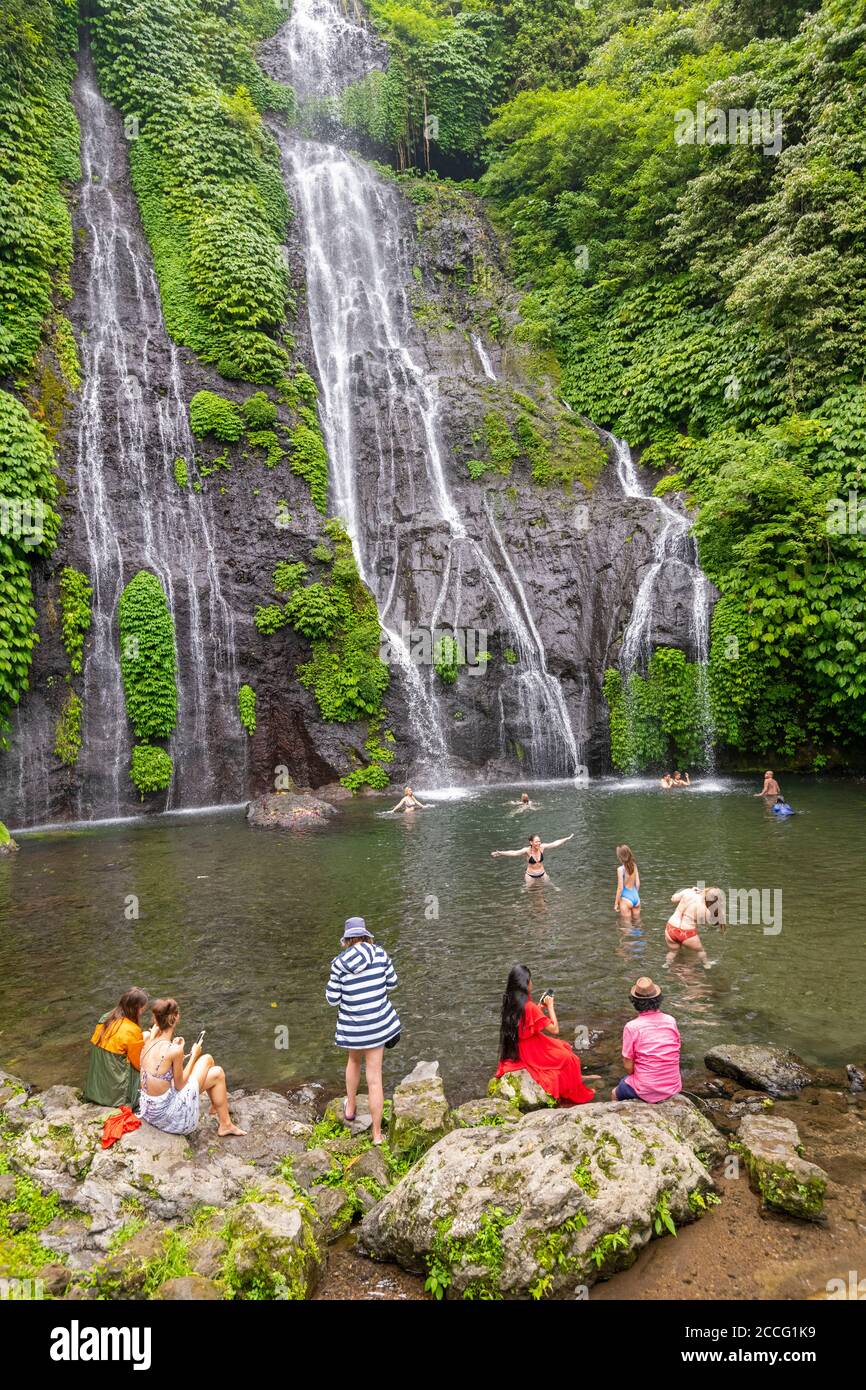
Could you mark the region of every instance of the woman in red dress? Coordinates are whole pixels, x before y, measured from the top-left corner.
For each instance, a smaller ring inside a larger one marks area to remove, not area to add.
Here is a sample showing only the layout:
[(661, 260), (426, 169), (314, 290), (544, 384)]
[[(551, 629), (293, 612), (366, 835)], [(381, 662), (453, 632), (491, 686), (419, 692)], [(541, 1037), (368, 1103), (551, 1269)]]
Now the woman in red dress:
[(544, 1090), (558, 1101), (574, 1105), (593, 1101), (595, 1092), (583, 1084), (580, 1061), (570, 1046), (558, 1037), (559, 1029), (552, 993), (545, 993), (539, 1006), (531, 998), (531, 975), (527, 967), (517, 964), (510, 971), (503, 1000), (500, 1034), (500, 1060), (497, 1074), (498, 1078), (509, 1071), (526, 1070)]

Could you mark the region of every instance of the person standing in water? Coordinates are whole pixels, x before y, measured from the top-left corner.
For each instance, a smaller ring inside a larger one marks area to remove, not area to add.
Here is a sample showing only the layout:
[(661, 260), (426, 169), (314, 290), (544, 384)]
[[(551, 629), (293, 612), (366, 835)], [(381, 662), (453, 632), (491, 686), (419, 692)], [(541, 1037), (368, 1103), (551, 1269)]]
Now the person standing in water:
[(769, 797), (776, 798), (780, 796), (781, 792), (779, 784), (775, 778), (772, 770), (766, 770), (764, 776), (764, 783), (761, 791), (753, 795), (756, 797)]
[(681, 947), (698, 952), (701, 963), (706, 970), (712, 967), (698, 933), (698, 925), (713, 923), (719, 926), (720, 931), (725, 932), (725, 917), (724, 896), (718, 887), (696, 888), (681, 890), (673, 895), (671, 900), (678, 906), (666, 924), (665, 939), (668, 949), (665, 965), (669, 967)]
[(620, 861), (617, 871), (617, 886), (614, 907), (615, 912), (621, 913), (624, 923), (630, 923), (640, 916), (640, 900), (639, 896), (640, 882), (639, 872), (631, 850), (627, 843), (616, 847), (617, 857)]
[(672, 785), (675, 787), (687, 787), (691, 785), (689, 775), (687, 772), (684, 776), (677, 770), (675, 770)]
[(525, 873), (525, 882), (532, 884), (540, 883), (548, 878), (544, 864), (544, 852), (562, 846), (574, 837), (573, 833), (565, 837), (552, 842), (542, 843), (538, 835), (532, 835), (529, 839), (528, 845), (520, 849), (503, 851), (496, 850), (491, 852), (491, 857), (525, 857), (527, 861)]
[(415, 795), (411, 787), (406, 786), (404, 795), (394, 808), (392, 808), (390, 813), (393, 814), (401, 810), (410, 811), (417, 809), (429, 809), (429, 806), (419, 801)]
[(660, 786), (664, 789), (670, 789), (673, 785), (673, 779), (670, 773), (665, 773), (660, 780)]

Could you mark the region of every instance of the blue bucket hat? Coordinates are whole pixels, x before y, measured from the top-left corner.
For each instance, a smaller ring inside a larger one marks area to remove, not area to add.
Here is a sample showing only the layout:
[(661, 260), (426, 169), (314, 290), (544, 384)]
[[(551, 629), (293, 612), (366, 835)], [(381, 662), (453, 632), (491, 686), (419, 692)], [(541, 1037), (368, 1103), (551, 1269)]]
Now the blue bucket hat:
[(349, 940), (360, 937), (370, 936), (371, 934), (366, 927), (365, 921), (362, 917), (354, 916), (346, 920), (341, 940)]

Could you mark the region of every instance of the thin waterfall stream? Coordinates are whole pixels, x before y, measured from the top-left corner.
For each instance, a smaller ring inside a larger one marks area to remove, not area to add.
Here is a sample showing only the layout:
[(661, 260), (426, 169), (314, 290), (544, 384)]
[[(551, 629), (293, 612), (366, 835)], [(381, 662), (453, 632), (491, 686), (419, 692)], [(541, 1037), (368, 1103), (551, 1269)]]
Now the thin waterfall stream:
[(713, 733), (707, 674), (709, 658), (709, 636), (712, 605), (712, 586), (700, 568), (690, 520), (663, 499), (647, 492), (641, 483), (630, 447), (625, 441), (608, 434), (619, 481), (625, 496), (649, 502), (657, 511), (662, 522), (653, 543), (653, 559), (640, 584), (623, 638), (620, 659), (620, 668), (625, 678), (639, 670), (645, 670), (651, 657), (655, 598), (662, 574), (669, 567), (678, 566), (687, 574), (691, 589), (689, 633), (698, 670), (697, 689), (705, 763), (708, 770), (713, 768)]

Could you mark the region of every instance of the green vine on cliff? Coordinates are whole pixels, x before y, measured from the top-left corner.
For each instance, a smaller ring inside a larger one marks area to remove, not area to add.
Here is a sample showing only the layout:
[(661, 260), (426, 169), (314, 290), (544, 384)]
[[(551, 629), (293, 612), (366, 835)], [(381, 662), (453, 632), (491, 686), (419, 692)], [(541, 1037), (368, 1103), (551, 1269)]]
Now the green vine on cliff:
[(82, 740), (81, 730), (83, 706), (80, 696), (74, 690), (69, 692), (56, 724), (54, 754), (65, 766), (73, 766), (76, 762), (80, 751)]
[(238, 711), (241, 724), (251, 738), (256, 728), (256, 707), (257, 699), (255, 690), (247, 683), (240, 685), (238, 696)]
[(174, 624), (162, 586), (158, 577), (143, 569), (132, 578), (121, 595), (119, 606), (120, 662), (128, 716), (136, 736), (141, 739), (168, 738), (177, 725), (177, 666)]
[(70, 661), (70, 667), (73, 674), (80, 674), (82, 669), (84, 641), (92, 621), (91, 605), (93, 590), (87, 575), (69, 566), (62, 569), (59, 585), (61, 604), (61, 625), (62, 639)]

